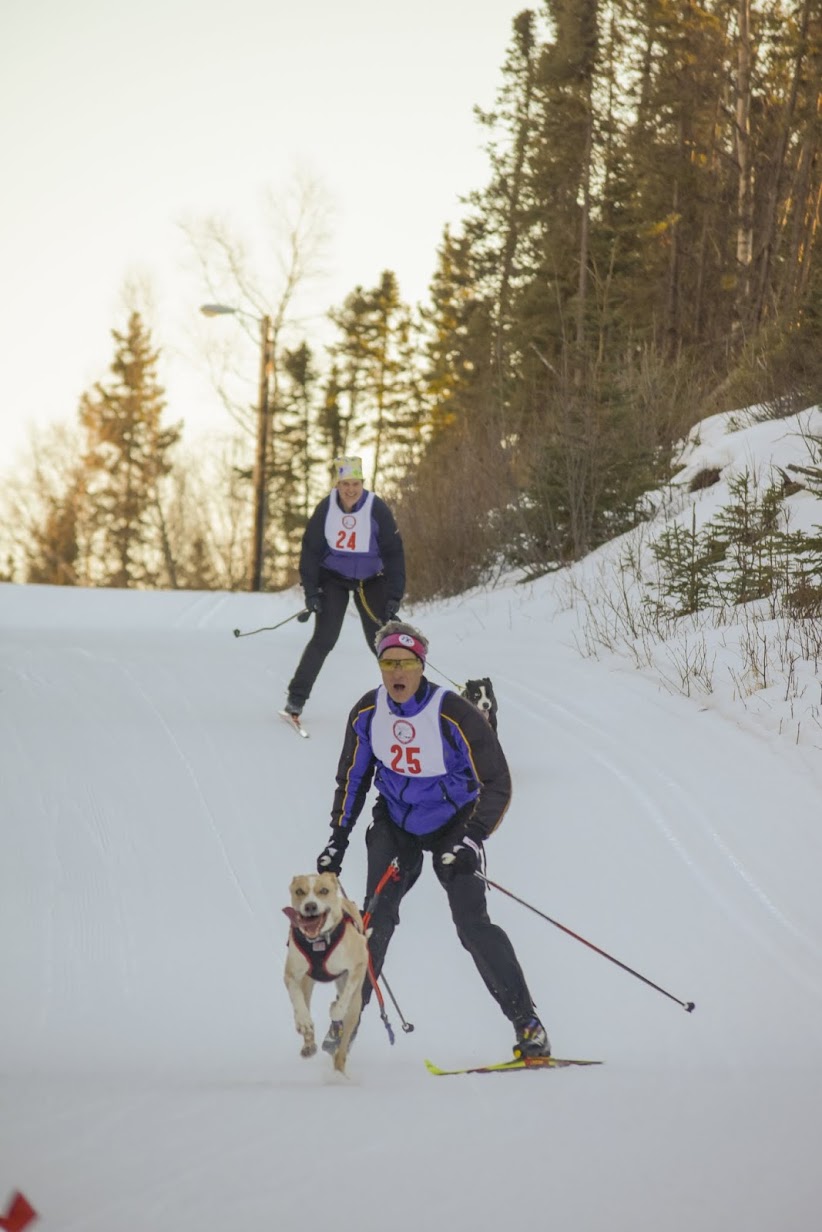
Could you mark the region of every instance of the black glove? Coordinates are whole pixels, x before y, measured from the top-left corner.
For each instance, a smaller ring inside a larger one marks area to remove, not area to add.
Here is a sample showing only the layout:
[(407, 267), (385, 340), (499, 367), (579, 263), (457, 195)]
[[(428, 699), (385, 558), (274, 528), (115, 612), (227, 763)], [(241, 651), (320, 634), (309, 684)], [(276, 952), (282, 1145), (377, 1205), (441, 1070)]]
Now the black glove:
[(455, 876), (461, 874), (473, 874), (482, 869), (483, 851), (482, 844), (465, 833), (449, 851), (444, 852), (440, 857), (440, 869), (445, 880), (450, 880)]
[(331, 839), (320, 855), (317, 860), (317, 869), (318, 873), (331, 872), (339, 876), (348, 843), (348, 837), (340, 833), (334, 833)]
[(309, 612), (313, 614), (320, 614), (322, 610), (322, 595), (318, 592), (306, 596), (305, 605)]
[(385, 603), (384, 614), (384, 620), (386, 623), (397, 618), (398, 616), (400, 605), (400, 601), (394, 599), (390, 599)]

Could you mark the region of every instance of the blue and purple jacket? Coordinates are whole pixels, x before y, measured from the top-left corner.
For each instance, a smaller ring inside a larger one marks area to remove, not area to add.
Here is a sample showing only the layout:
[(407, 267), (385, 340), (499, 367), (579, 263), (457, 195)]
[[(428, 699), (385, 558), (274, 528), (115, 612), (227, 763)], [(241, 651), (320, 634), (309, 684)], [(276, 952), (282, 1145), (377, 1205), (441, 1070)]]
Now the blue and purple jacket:
[[(405, 588), (405, 567), (403, 543), (393, 515), (383, 500), (374, 494), (371, 515), (370, 540), (367, 553), (336, 552), (325, 539), (325, 523), (332, 494), (328, 494), (317, 506), (310, 518), (303, 535), (300, 562), (301, 582), (306, 596), (319, 593), (322, 583), (321, 569), (326, 570), (336, 577), (353, 584), (384, 572), (386, 583), (386, 598), (401, 602)], [(370, 494), (365, 488), (354, 509), (359, 512)]]
[[(511, 798), (510, 772), (502, 749), (489, 723), (472, 704), (450, 690), (443, 690), (440, 725), (445, 773), (433, 777), (418, 778), (398, 773), (378, 759), (373, 751), (370, 735), (376, 707), (377, 689), (366, 692), (350, 713), (337, 773), (337, 783), (331, 819), (333, 837), (345, 830), (347, 839), (363, 807), (373, 779), (391, 821), (400, 828), (422, 838), (449, 824), (460, 811), (469, 808), (472, 831), (483, 840), (500, 824)], [(439, 689), (423, 676), (415, 696), (399, 705), (386, 694), (389, 711), (396, 716), (413, 717), (423, 709)]]

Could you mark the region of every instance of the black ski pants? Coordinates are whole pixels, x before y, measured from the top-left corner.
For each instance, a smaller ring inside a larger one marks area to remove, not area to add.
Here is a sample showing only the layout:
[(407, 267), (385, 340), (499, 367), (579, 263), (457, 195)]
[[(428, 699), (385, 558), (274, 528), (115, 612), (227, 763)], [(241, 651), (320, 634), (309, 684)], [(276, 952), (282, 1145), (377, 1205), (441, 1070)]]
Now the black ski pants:
[[(374, 810), (374, 819), (367, 832), (367, 884), (364, 910), (368, 909), (378, 884), (392, 860), (397, 858), (400, 879), (387, 881), (374, 904), (370, 921), (369, 950), (375, 975), (379, 977), (390, 940), (399, 921), (399, 903), (417, 881), (422, 869), (425, 851), (431, 851), (436, 875), (447, 894), (452, 917), (461, 943), (471, 956), (483, 981), (505, 1016), (513, 1023), (522, 1023), (534, 1014), (533, 1002), (511, 942), (503, 929), (490, 921), (487, 910), (485, 884), (473, 875), (460, 873), (447, 880), (440, 873), (438, 856), (451, 848), (461, 824), (461, 815), (432, 835), (420, 838), (400, 829), (390, 821), (382, 801), (378, 800)], [(368, 1004), (372, 991), (371, 979), (366, 979), (363, 990), (363, 1005)]]
[(289, 699), (302, 703), (307, 701), (326, 658), (338, 640), (349, 598), (352, 593), (369, 650), (375, 654), (374, 637), (384, 622), (383, 616), (386, 600), (386, 582), (383, 574), (376, 575), (362, 582), (349, 582), (330, 573), (321, 571), (320, 581), (322, 609), (315, 617), (314, 632), (303, 653), (295, 673), (288, 686)]

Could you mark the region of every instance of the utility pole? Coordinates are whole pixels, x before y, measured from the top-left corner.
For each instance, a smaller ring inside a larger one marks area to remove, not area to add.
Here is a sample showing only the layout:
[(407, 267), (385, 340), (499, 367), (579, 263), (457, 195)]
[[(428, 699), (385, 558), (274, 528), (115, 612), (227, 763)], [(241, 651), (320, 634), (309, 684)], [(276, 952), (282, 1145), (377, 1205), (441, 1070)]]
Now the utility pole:
[(267, 469), (270, 421), (271, 413), (269, 393), (269, 378), (273, 361), (270, 317), (266, 315), (260, 319), (260, 362), (255, 463), (253, 477), (254, 501), (254, 523), (249, 575), (249, 589), (252, 593), (261, 591), (264, 553), (264, 544), (267, 508)]
[(272, 325), (271, 317), (266, 314), (261, 318), (240, 308), (217, 303), (209, 303), (200, 306), (201, 313), (208, 317), (227, 315), (244, 316), (257, 321), (260, 327), (260, 365), (259, 372), (255, 461), (253, 473), (253, 531), (249, 565), (248, 588), (252, 593), (262, 591), (262, 581), (267, 504), (266, 497), (267, 493), (269, 442), (273, 406), (270, 395), (270, 378), (274, 369)]

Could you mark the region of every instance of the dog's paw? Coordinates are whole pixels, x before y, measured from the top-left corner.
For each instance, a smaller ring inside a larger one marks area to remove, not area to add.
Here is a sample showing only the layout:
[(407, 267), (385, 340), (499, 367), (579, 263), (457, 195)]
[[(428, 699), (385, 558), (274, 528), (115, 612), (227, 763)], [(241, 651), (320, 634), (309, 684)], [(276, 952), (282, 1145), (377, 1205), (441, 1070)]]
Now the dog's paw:
[(300, 1054), (304, 1059), (313, 1056), (317, 1050), (315, 1035), (313, 1024), (298, 1026), (298, 1032), (303, 1036), (303, 1046)]

